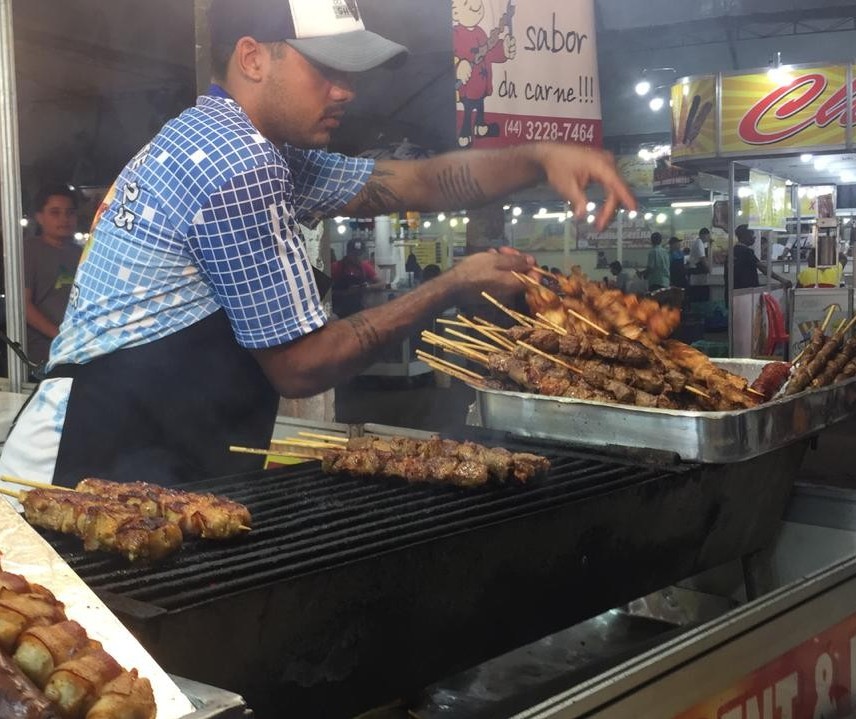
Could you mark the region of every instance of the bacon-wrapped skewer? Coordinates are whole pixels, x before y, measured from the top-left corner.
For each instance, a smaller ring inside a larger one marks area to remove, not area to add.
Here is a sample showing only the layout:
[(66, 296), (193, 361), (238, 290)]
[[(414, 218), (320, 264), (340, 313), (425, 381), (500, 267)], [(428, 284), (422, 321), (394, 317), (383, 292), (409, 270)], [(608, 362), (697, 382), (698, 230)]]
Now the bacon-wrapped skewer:
[(87, 713), (85, 719), (155, 719), (155, 706), (153, 694), (150, 682), (146, 679), (138, 676), (136, 669), (125, 671), (104, 686), (97, 700)]
[(86, 551), (101, 550), (122, 553), (132, 561), (139, 559), (158, 560), (179, 549), (182, 541), (181, 530), (173, 523), (160, 518), (145, 517), (136, 509), (100, 496), (61, 489), (34, 489), (19, 495), (26, 519), (35, 526), (74, 535), (82, 538)]
[(77, 653), (90, 645), (90, 641), (83, 627), (75, 621), (61, 621), (51, 625), (32, 626), (24, 631), (19, 638), (14, 655), (15, 661), (25, 674), (39, 686), (44, 686), (56, 667), (71, 658)]
[(39, 624), (52, 624), (66, 619), (62, 604), (48, 591), (43, 588), (32, 586), (29, 591), (20, 593), (7, 589), (0, 589), (0, 648), (11, 653), (23, 631), (31, 626)]
[(61, 664), (53, 671), (44, 687), (44, 694), (58, 706), (65, 719), (84, 719), (88, 710), (96, 703), (102, 690), (106, 684), (120, 675), (123, 669), (114, 658), (96, 643), (95, 647), (83, 651)]
[(101, 479), (87, 478), (78, 483), (76, 490), (106, 498), (136, 508), (146, 517), (161, 518), (177, 524), (185, 536), (197, 536), (209, 539), (225, 539), (244, 533), (250, 528), (252, 520), (250, 512), (244, 505), (213, 494), (204, 494), (180, 491), (143, 482), (119, 483)]

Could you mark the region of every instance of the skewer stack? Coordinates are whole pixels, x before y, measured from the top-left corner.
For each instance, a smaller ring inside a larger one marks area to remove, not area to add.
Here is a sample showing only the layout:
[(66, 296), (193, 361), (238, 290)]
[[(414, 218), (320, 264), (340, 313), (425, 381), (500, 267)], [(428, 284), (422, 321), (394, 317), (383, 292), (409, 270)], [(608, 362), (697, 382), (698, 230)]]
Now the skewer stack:
[(23, 576), (0, 570), (0, 717), (38, 716), (51, 719), (153, 719), (157, 711), (151, 684), (134, 669), (126, 670), (96, 641), (89, 638), (81, 625), (67, 618), (64, 605), (46, 588), (28, 582)]
[[(546, 458), (530, 453), (513, 453), (503, 448), (490, 448), (471, 442), (460, 442), (435, 438), (422, 440), (404, 437), (385, 437), (369, 436), (349, 439), (327, 435), (300, 433), (299, 437), (272, 441), (270, 452), (321, 460), (323, 471), (331, 475), (344, 475), (362, 477), (379, 477), (416, 483), (436, 483), (468, 488), (485, 485), (490, 482), (508, 484), (523, 484), (532, 479), (546, 474), (550, 464)], [(265, 453), (269, 451), (240, 447), (230, 447), (235, 452)]]
[[(423, 340), (447, 354), (452, 354), (487, 369), (487, 376), (456, 365), (451, 375), (476, 387), (522, 391), (601, 402), (669, 409), (720, 410), (752, 408), (764, 397), (751, 388), (746, 380), (716, 367), (706, 355), (685, 344), (672, 340), (665, 341), (640, 325), (623, 325), (624, 332), (612, 332), (597, 322), (591, 309), (580, 306), (588, 315), (571, 308), (563, 308), (559, 317), (552, 305), (530, 317), (510, 309), (484, 292), (484, 297), (518, 324), (505, 329), (480, 319), (472, 319), (459, 315), (443, 336), (430, 332), (423, 333)], [(434, 358), (432, 365), (440, 371), (450, 364), (447, 359)], [(521, 275), (521, 280), (529, 285), (533, 281)], [(671, 317), (672, 308), (663, 308)]]
[(31, 489), (18, 491), (0, 488), (0, 492), (20, 501), (27, 521), (34, 526), (76, 536), (83, 540), (84, 549), (88, 551), (100, 550), (123, 554), (130, 560), (159, 560), (179, 550), (185, 537), (197, 537), (205, 539), (227, 539), (250, 531), (251, 515), (245, 506), (215, 495), (184, 492), (141, 482), (125, 484), (90, 478), (82, 480), (74, 490), (14, 477), (2, 476), (3, 481)]
[(856, 323), (856, 315), (829, 336), (824, 332), (828, 321), (813, 330), (809, 343), (796, 359), (791, 373), (782, 392), (787, 396), (796, 394), (806, 389), (814, 389), (830, 385), (856, 376), (856, 336), (846, 340), (846, 336)]

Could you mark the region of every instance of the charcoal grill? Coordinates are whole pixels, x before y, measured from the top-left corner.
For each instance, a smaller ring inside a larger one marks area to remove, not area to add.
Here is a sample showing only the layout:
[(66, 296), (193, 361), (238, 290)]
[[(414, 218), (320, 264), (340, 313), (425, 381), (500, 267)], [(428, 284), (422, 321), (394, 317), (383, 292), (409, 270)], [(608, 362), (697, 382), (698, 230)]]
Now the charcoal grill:
[[(121, 560), (101, 554), (84, 554), (72, 540), (47, 533), (47, 538), (168, 671), (242, 694), (259, 717), (304, 716), (346, 716), (404, 695), (454, 671), (467, 667), (697, 572), (761, 548), (774, 534), (806, 445), (795, 444), (745, 462), (726, 466), (658, 463), (612, 458), (541, 445), (554, 464), (548, 476), (525, 487), (500, 486), (468, 490), (376, 480), (327, 477), (317, 462), (194, 483), (188, 489), (221, 493), (249, 505), (254, 517), (254, 530), (244, 538), (224, 543), (188, 543), (177, 556), (155, 567), (129, 567)], [(533, 452), (533, 445), (473, 430), (473, 439)]]

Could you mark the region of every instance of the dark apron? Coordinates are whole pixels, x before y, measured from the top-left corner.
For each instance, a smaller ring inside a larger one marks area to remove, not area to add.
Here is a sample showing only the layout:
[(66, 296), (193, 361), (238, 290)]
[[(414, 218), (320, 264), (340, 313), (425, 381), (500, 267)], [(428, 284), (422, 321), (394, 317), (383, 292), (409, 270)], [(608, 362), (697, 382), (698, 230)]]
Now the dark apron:
[(205, 319), (168, 337), (137, 347), (123, 349), (81, 365), (64, 365), (53, 368), (48, 377), (73, 377), (54, 475), (54, 484), (71, 487), (84, 477), (93, 476), (116, 481), (149, 481), (164, 485), (261, 469), (263, 456), (230, 453), (229, 444), (260, 448), (269, 446), (277, 411), (279, 398), (250, 352), (237, 344), (225, 313), (220, 310)]

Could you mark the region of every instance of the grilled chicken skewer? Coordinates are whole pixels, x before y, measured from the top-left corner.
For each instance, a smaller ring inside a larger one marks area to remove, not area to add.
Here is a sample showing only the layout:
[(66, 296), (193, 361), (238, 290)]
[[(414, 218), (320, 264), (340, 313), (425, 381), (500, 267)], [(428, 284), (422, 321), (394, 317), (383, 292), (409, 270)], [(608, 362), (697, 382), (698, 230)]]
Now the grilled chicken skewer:
[(145, 517), (137, 509), (96, 495), (59, 489), (34, 489), (27, 492), (21, 492), (17, 495), (23, 507), (25, 517), (32, 525), (81, 537), (86, 551), (101, 550), (122, 553), (132, 561), (139, 559), (158, 560), (179, 549), (182, 541), (181, 531), (177, 525), (162, 518)]
[(251, 526), (252, 519), (249, 510), (243, 505), (216, 495), (195, 493), (166, 488), (144, 482), (120, 483), (88, 477), (77, 484), (76, 490), (112, 500), (136, 509), (146, 517), (163, 519), (177, 524), (185, 536), (196, 536), (208, 539), (225, 539), (245, 533)]

